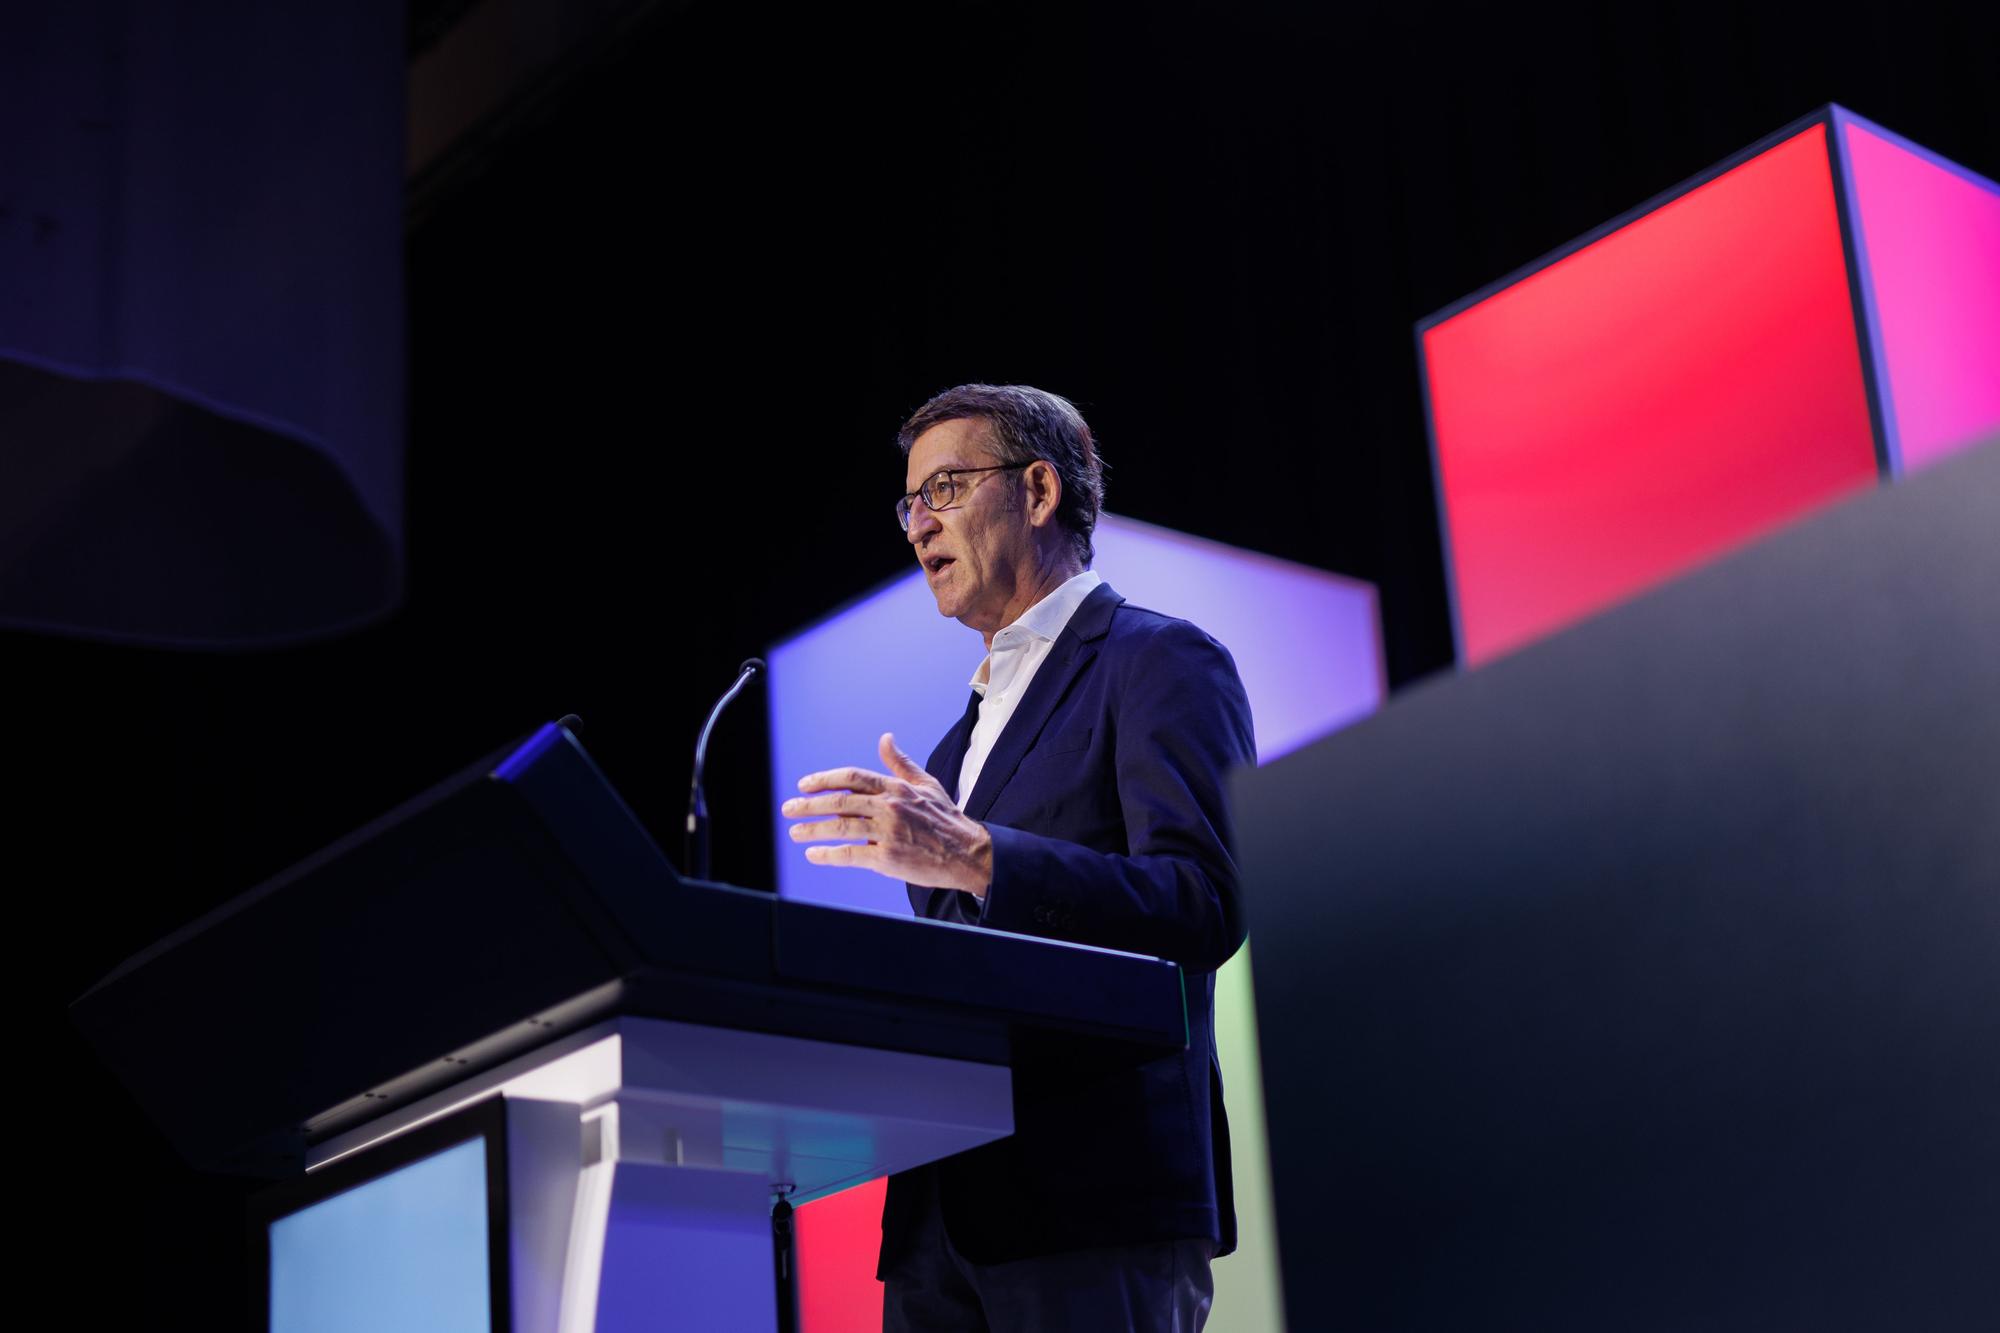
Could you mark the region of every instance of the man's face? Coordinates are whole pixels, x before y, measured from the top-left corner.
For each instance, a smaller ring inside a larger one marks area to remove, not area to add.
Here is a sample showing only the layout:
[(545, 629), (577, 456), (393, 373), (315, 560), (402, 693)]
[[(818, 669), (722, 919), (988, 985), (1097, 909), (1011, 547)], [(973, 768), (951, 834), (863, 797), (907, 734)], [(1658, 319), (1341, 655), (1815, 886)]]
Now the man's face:
[[(1033, 533), (1018, 495), (1017, 472), (986, 472), (960, 477), (957, 503), (941, 512), (933, 512), (921, 500), (913, 501), (907, 534), (941, 613), (989, 636), (1006, 625), (1008, 608), (1025, 581), (1033, 581), (1034, 559)], [(914, 492), (937, 471), (988, 467), (1000, 461), (988, 442), (988, 426), (979, 420), (961, 419), (942, 422), (919, 435), (907, 456), (905, 491)]]

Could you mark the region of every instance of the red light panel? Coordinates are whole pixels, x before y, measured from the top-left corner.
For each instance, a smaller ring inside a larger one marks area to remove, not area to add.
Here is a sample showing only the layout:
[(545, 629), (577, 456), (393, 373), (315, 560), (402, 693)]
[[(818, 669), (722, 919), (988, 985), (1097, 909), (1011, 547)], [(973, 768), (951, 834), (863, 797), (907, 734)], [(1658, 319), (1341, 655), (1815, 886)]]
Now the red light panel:
[(1718, 555), (1877, 477), (1878, 468), (1823, 124), (1815, 124), (1704, 184), (1433, 326), (1421, 339), (1464, 662), (1474, 666)]
[(794, 1214), (794, 1249), (801, 1333), (881, 1333), (883, 1317), (883, 1287), (874, 1277), (881, 1235), (880, 1222), (887, 1181), (879, 1179), (801, 1206)]

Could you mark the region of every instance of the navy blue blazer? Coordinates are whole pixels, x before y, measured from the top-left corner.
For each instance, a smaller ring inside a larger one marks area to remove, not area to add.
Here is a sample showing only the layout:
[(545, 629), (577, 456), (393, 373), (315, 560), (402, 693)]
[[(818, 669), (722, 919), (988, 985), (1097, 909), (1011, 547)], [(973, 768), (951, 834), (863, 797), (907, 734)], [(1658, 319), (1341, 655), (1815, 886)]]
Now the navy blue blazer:
[[(1228, 650), (1193, 624), (1129, 605), (1106, 584), (1087, 596), (1051, 649), (987, 759), (965, 808), (993, 837), (993, 879), (983, 906), (968, 893), (910, 886), (911, 904), (922, 916), (1160, 956), (1184, 968), (1189, 1038), (1186, 1051), (1143, 1064), (1111, 1067), (1056, 1060), (1028, 1062), (1014, 1071), (1015, 1134), (923, 1169), (934, 1172), (947, 1230), (959, 1252), (974, 1262), (994, 1263), (1078, 1249), (1184, 1238), (1209, 1238), (1226, 1254), (1235, 1242), (1227, 1127), (1213, 1033), (1214, 972), (1240, 947), (1245, 933), (1224, 788), (1227, 771), (1255, 760), (1248, 700)], [(918, 1183), (907, 1173), (891, 1178), (885, 1203), (880, 1272), (899, 1255), (914, 1222)], [(977, 695), (926, 765), (953, 792), (977, 711)]]

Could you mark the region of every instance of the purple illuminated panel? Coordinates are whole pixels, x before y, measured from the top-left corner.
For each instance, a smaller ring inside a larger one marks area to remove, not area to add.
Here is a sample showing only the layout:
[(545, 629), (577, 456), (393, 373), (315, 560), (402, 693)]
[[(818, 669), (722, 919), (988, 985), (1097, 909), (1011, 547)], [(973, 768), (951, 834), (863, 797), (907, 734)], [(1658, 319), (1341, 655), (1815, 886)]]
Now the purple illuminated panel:
[[(1226, 645), (1234, 655), (1253, 709), (1260, 761), (1267, 761), (1376, 708), (1384, 694), (1377, 598), (1372, 585), (1107, 514), (1097, 528), (1095, 570), (1130, 602), (1193, 621)], [(915, 570), (775, 648), (769, 652), (774, 811), (806, 772), (851, 763), (877, 767), (876, 740), (885, 729), (921, 761), (964, 710), (970, 693), (968, 681), (984, 655), (978, 635), (939, 615), (930, 593)], [(875, 875), (808, 864), (775, 815), (779, 893), (811, 901), (908, 914), (903, 887)]]
[(2000, 430), (2000, 187), (1896, 135), (1838, 110), (1839, 145), (1846, 158), (1864, 304), (1871, 326), (1888, 455), (1896, 473), (1926, 466)]

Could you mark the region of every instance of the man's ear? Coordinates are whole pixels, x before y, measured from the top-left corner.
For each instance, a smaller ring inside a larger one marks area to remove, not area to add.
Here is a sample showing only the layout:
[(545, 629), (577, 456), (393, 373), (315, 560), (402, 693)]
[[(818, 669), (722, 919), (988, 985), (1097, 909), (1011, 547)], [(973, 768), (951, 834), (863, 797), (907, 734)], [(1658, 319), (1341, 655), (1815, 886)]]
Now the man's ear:
[(1059, 508), (1062, 495), (1062, 481), (1053, 466), (1045, 460), (1037, 460), (1024, 471), (1028, 486), (1028, 500), (1031, 519), (1038, 525), (1044, 522), (1052, 522)]

